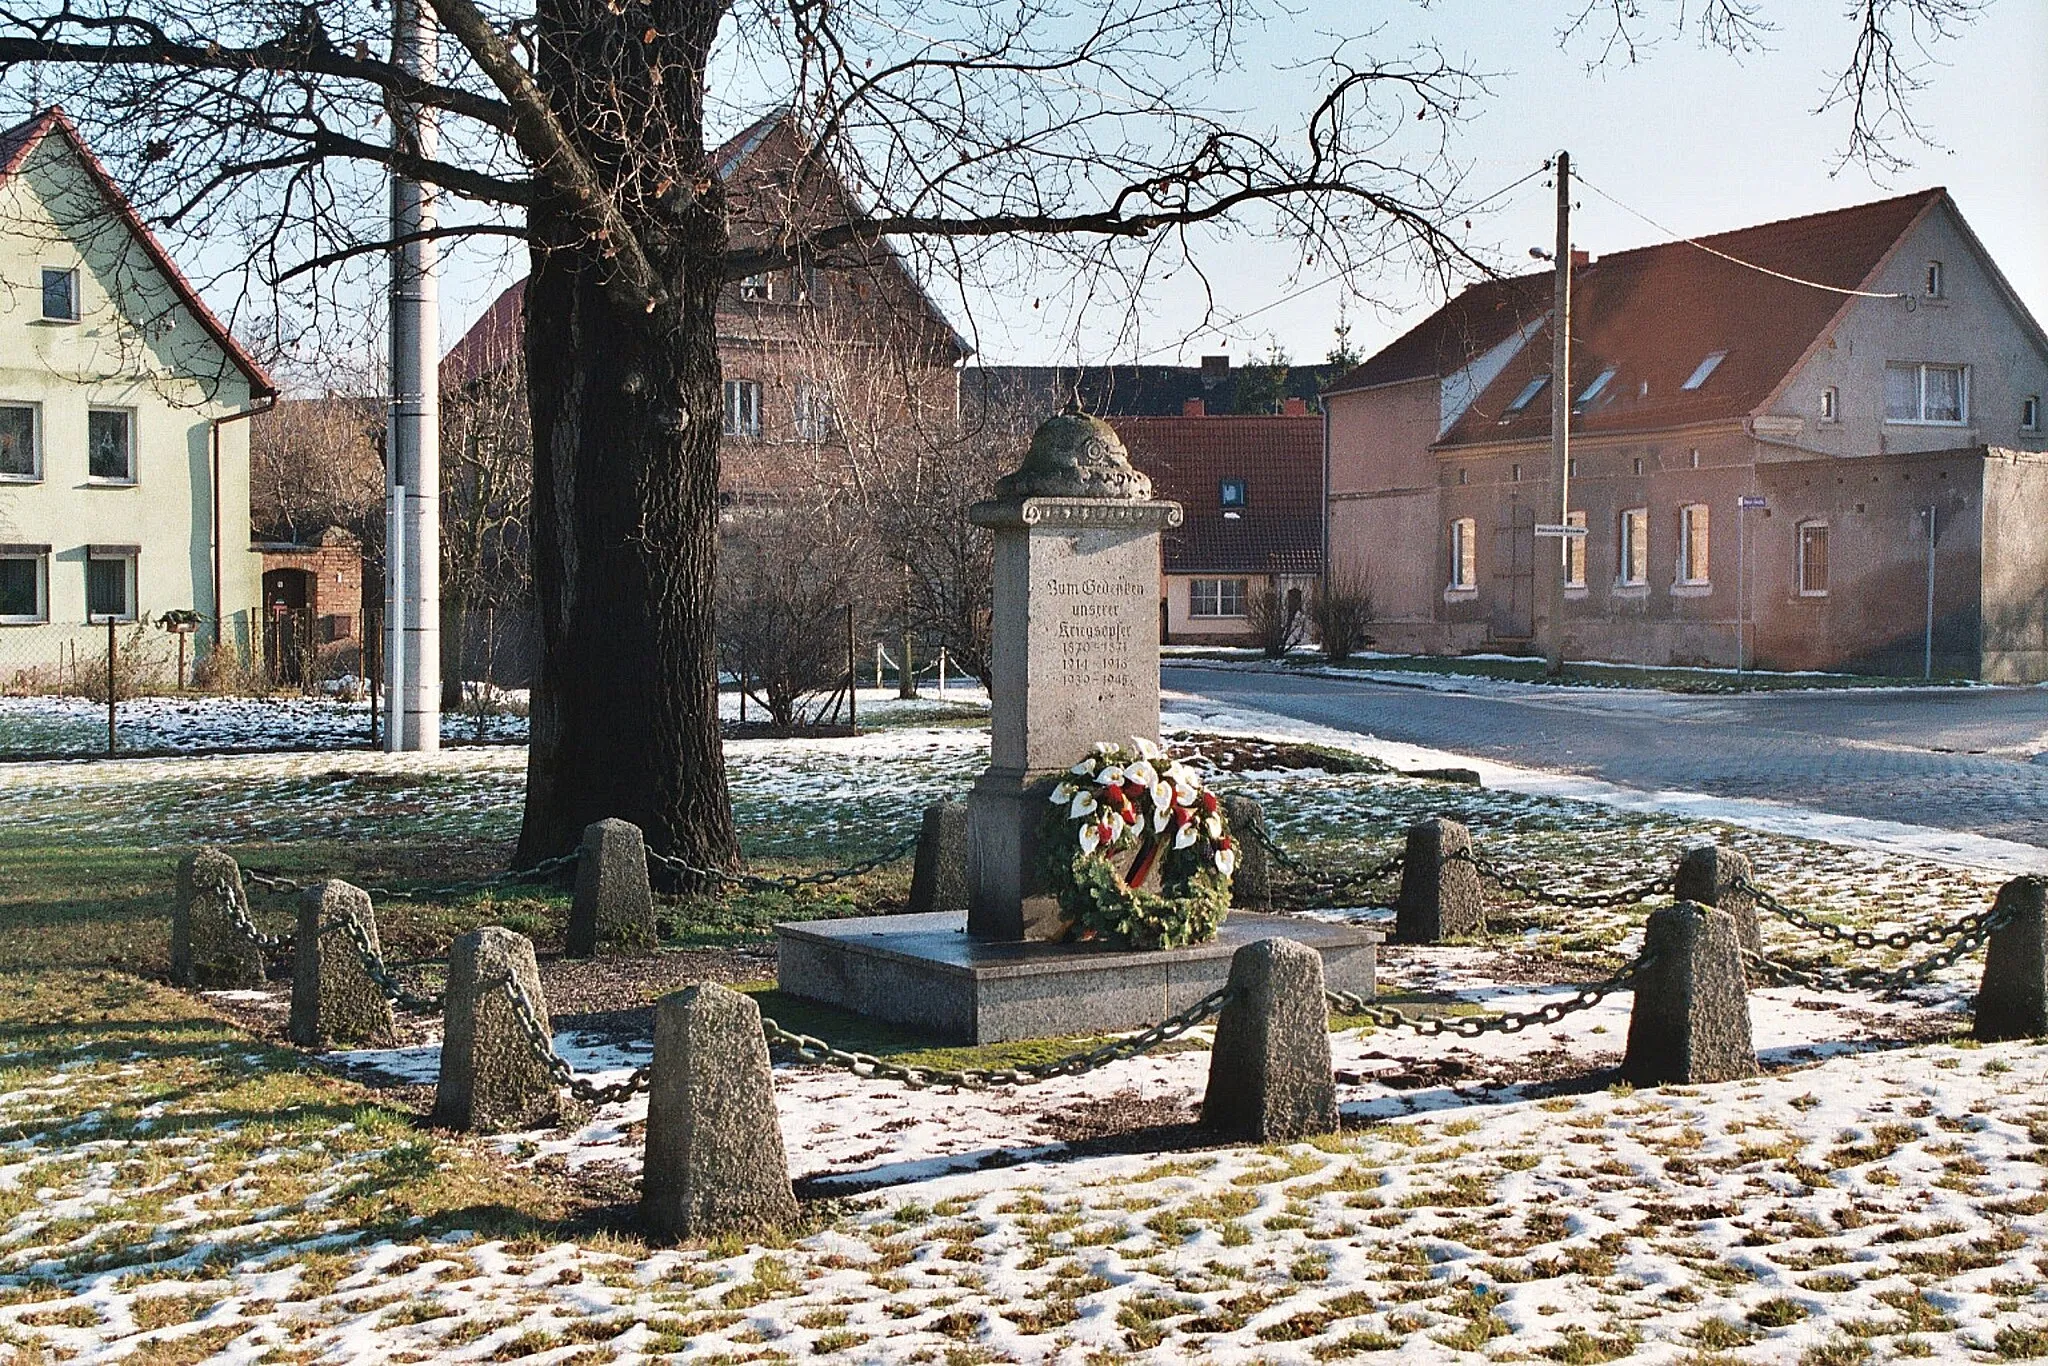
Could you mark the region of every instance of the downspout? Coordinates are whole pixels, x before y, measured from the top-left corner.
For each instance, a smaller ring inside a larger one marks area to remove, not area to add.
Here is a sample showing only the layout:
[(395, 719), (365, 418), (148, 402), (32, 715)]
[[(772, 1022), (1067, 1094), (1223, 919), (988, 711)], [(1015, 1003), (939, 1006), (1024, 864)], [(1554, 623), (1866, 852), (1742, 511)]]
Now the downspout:
[(222, 644), (224, 625), (221, 594), (223, 573), (221, 507), (221, 428), (228, 423), (248, 419), (269, 411), (276, 406), (278, 395), (272, 393), (265, 396), (259, 405), (209, 420), (211, 503), (212, 598), (215, 648)]

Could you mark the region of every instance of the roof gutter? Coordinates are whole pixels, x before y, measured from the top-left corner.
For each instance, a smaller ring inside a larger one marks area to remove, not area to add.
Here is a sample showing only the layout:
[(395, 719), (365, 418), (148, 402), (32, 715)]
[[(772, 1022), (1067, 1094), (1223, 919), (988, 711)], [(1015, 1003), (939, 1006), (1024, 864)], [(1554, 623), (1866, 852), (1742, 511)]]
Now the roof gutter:
[(217, 649), (223, 642), (224, 623), (221, 597), (223, 577), (221, 504), (221, 432), (227, 423), (249, 419), (273, 409), (278, 401), (278, 394), (272, 392), (264, 396), (259, 404), (209, 420), (209, 456), (211, 487), (211, 545), (213, 644)]

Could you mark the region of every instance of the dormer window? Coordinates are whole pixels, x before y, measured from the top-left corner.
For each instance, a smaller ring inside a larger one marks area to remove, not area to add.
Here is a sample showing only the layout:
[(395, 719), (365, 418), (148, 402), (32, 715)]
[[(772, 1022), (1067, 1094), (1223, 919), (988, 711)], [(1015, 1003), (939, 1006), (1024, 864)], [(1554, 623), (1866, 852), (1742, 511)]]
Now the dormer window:
[(1611, 366), (1602, 370), (1586, 387), (1577, 399), (1575, 407), (1582, 410), (1592, 404), (1605, 390), (1617, 373), (1616, 368)]
[(1509, 404), (1506, 411), (1510, 413), (1519, 412), (1526, 408), (1547, 385), (1550, 377), (1547, 373), (1532, 378)]
[(1727, 352), (1723, 350), (1713, 352), (1704, 357), (1696, 368), (1680, 387), (1686, 392), (1700, 389), (1726, 356)]
[(1231, 519), (1240, 518), (1248, 503), (1247, 481), (1241, 477), (1221, 479), (1219, 483), (1219, 501), (1225, 517)]
[(1943, 262), (1937, 260), (1927, 262), (1924, 277), (1924, 296), (1931, 299), (1945, 298)]
[(740, 297), (743, 302), (771, 302), (773, 297), (772, 276), (766, 273), (759, 273), (742, 278), (740, 285)]

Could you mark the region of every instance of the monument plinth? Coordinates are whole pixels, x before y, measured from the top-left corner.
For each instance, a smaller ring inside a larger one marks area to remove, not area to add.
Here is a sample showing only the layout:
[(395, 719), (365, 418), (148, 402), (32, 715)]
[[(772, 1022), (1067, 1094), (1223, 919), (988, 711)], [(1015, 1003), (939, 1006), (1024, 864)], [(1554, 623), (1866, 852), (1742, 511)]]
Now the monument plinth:
[(1141, 499), (1031, 496), (976, 504), (969, 515), (995, 535), (991, 669), (991, 763), (969, 796), (969, 934), (989, 941), (1057, 937), (1064, 927), (1053, 899), (1043, 890), (1037, 843), (1051, 785), (1098, 741), (1123, 742), (1136, 735), (1157, 741), (1159, 722), (1159, 535), (1182, 520), (1179, 504)]
[(1044, 881), (1039, 845), (1053, 785), (1097, 743), (1159, 738), (1160, 535), (1183, 519), (1179, 504), (1154, 500), (1149, 479), (1133, 467), (1112, 428), (1098, 418), (1067, 414), (1042, 424), (1020, 469), (996, 482), (992, 498), (970, 508), (970, 520), (994, 533), (991, 662), (991, 763), (969, 793), (967, 819), (968, 916), (940, 913), (777, 925), (780, 989), (949, 1039), (980, 1043), (1144, 1027), (1190, 1005), (1223, 983), (1234, 950), (1259, 938), (1282, 937), (1306, 943), (1321, 953), (1327, 982), (1370, 997), (1379, 933), (1362, 927), (1235, 912), (1214, 941), (1168, 950), (1130, 950), (1102, 943), (1060, 943), (1068, 927)]

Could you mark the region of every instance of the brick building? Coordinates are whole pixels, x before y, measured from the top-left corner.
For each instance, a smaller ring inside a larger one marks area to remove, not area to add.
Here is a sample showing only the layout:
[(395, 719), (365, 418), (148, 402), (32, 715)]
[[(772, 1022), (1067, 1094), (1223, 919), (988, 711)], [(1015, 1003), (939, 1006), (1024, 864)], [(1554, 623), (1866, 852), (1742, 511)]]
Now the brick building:
[[(2003, 681), (2048, 679), (2048, 445), (2040, 405), (2048, 386), (2048, 341), (1942, 189), (1885, 201), (1574, 262), (1571, 520), (1589, 528), (1570, 558), (1564, 645), (1568, 656), (1659, 664), (1755, 665), (1919, 674), (1932, 569), (1934, 670)], [(1550, 502), (1550, 273), (1476, 284), (1328, 389), (1330, 555), (1369, 563), (1380, 614), (1374, 635), (1389, 648), (1445, 653), (1532, 648), (1543, 602), (1537, 579), (1536, 523), (1557, 518)]]
[[(852, 244), (796, 265), (729, 282), (721, 294), (717, 326), (724, 385), (722, 468), (727, 500), (743, 502), (842, 486), (852, 481), (858, 464), (921, 428), (937, 441), (952, 437), (959, 419), (959, 365), (972, 352), (886, 241)], [(804, 145), (786, 114), (770, 114), (722, 146), (713, 157), (728, 194), (731, 242), (737, 251), (778, 240), (792, 227), (841, 222), (857, 212), (854, 198), (826, 164), (804, 164)], [(503, 292), (442, 360), (442, 385), (453, 395), (518, 363), (523, 337), (523, 280)]]
[(1298, 398), (1287, 399), (1281, 414), (1268, 416), (1210, 415), (1201, 398), (1189, 398), (1180, 417), (1110, 417), (1137, 467), (1152, 478), (1156, 497), (1180, 502), (1186, 511), (1182, 526), (1165, 532), (1162, 543), (1162, 639), (1166, 644), (1254, 644), (1250, 605), (1256, 593), (1271, 591), (1292, 610), (1304, 610), (1323, 569), (1323, 422)]
[(329, 527), (312, 543), (260, 542), (251, 548), (261, 554), (264, 654), (276, 682), (298, 684), (363, 672), (363, 548), (358, 538), (343, 528)]

